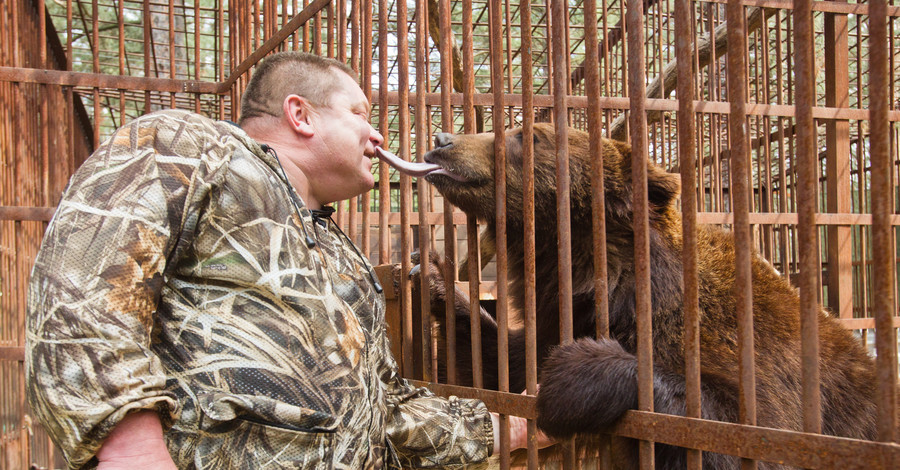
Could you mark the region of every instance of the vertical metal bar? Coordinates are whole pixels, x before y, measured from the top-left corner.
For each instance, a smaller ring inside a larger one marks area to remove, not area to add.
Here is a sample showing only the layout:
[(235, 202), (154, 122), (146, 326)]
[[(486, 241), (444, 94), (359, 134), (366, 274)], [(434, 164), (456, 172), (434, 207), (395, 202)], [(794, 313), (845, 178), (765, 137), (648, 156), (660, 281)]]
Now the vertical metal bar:
[[(215, 53), (216, 67), (216, 77), (217, 81), (224, 80), (225, 74), (225, 56), (224, 52), (225, 48), (224, 33), (225, 23), (224, 14), (224, 2), (219, 1), (216, 13), (216, 49), (221, 52)], [(225, 119), (225, 108), (224, 103), (225, 101), (223, 96), (218, 96), (217, 99), (219, 106), (219, 119)], [(234, 52), (229, 44), (228, 51), (229, 56)]]
[[(696, 35), (693, 29), (691, 0), (675, 0), (675, 24), (684, 26), (676, 29), (677, 95), (679, 108), (677, 113), (678, 155), (682, 186), (682, 239), (684, 336), (686, 417), (701, 418), (700, 345), (699, 322), (699, 282), (696, 214), (697, 210), (696, 191), (696, 152), (694, 137), (696, 133), (694, 98), (694, 80), (691, 57), (693, 53), (692, 41)], [(698, 470), (702, 467), (701, 450), (687, 449), (687, 469)]]
[(249, 15), (247, 24), (250, 29), (248, 39), (252, 36), (252, 43), (248, 41), (248, 46), (245, 52), (245, 57), (249, 55), (252, 51), (259, 48), (260, 39), (259, 35), (260, 31), (260, 25), (259, 25), (262, 15), (260, 11), (258, 0), (252, 0), (247, 9), (248, 15)]
[[(747, 140), (746, 98), (745, 21), (744, 8), (740, 0), (729, 0), (727, 6), (728, 61), (727, 82), (730, 113), (728, 118), (732, 174), (731, 194), (734, 217), (735, 249), (735, 299), (738, 328), (738, 348), (740, 356), (739, 371), (739, 418), (741, 424), (756, 425), (755, 375), (752, 306), (751, 252), (752, 240), (749, 223), (749, 161)], [(742, 458), (742, 468), (756, 468), (756, 462)]]
[[(778, 160), (778, 175), (780, 195), (778, 205), (778, 211), (782, 213), (786, 212), (788, 200), (786, 162), (786, 148), (784, 138), (784, 127), (786, 120), (779, 116), (777, 120)], [(782, 63), (782, 43), (782, 23), (780, 11), (776, 10), (774, 14), (776, 27), (775, 34), (776, 55), (779, 59), (776, 64), (776, 104), (783, 104), (784, 100), (783, 94), (784, 86)], [(783, 225), (779, 229), (779, 254), (782, 276), (790, 277), (790, 263), (788, 253), (788, 238), (787, 227)]]
[[(503, 17), (501, 0), (491, 0), (489, 6), (491, 74), (491, 86), (493, 97), (493, 117), (495, 172), (496, 224), (497, 308), (498, 336), (498, 390), (509, 391), (508, 337), (508, 266), (506, 224), (506, 153), (503, 104), (504, 99), (503, 78), (503, 39), (501, 27), (501, 21)], [(509, 452), (510, 439), (508, 427), (508, 416), (500, 415), (500, 463), (502, 468), (509, 468), (510, 461)]]
[[(595, 1), (586, 1), (584, 14), (585, 32), (585, 89), (588, 100), (587, 116), (589, 139), (589, 153), (591, 160), (591, 170), (592, 214), (594, 287), (596, 334), (597, 338), (609, 337), (609, 314), (605, 203), (604, 164), (602, 133), (602, 111), (599, 101), (601, 93), (600, 88), (597, 5)], [(598, 445), (600, 468), (607, 469), (611, 467), (611, 440), (609, 436), (600, 437)]]
[[(174, 16), (174, 0), (169, 0), (168, 13), (168, 19), (169, 57), (169, 76), (172, 80), (176, 78), (175, 69), (175, 45)], [(176, 108), (176, 95), (174, 92), (170, 94), (170, 108)]]
[[(150, 77), (150, 69), (151, 53), (150, 49), (152, 46), (151, 36), (152, 20), (150, 6), (150, 2), (143, 2), (143, 49), (144, 77)], [(151, 112), (151, 93), (148, 89), (145, 93), (143, 114)], [(72, 28), (71, 21), (71, 7), (69, 13), (69, 36), (68, 51), (70, 55), (69, 70), (71, 70), (71, 50), (72, 52), (71, 35)], [(71, 6), (71, 0), (69, 0)]]
[(336, 13), (337, 18), (336, 25), (337, 58), (340, 61), (345, 63), (347, 54), (346, 36), (347, 29), (346, 6), (346, 0), (337, 0)]
[(815, 125), (811, 109), (815, 100), (812, 9), (810, 0), (794, 0), (794, 31), (796, 74), (796, 116), (797, 130), (796, 134), (799, 181), (798, 191), (799, 213), (798, 233), (800, 256), (800, 305), (802, 389), (804, 432), (821, 432), (821, 404), (819, 386), (818, 342), (818, 319), (819, 309), (817, 299), (818, 286), (817, 279), (818, 267), (817, 230), (815, 219), (817, 200), (817, 157)]
[[(99, 9), (98, 0), (92, 0), (92, 69), (94, 73), (100, 73), (99, 60)], [(99, 145), (100, 135), (100, 121), (101, 117), (100, 108), (100, 100), (99, 89), (94, 86), (92, 91), (93, 99), (93, 145), (95, 149)]]
[[(360, 5), (362, 16), (362, 43), (361, 50), (366, 52), (361, 54), (361, 65), (362, 87), (367, 99), (371, 104), (372, 98), (372, 65), (373, 57), (368, 52), (373, 50), (372, 39), (372, 10), (373, 4), (372, 0), (356, 0)], [(362, 194), (362, 236), (361, 245), (363, 253), (367, 256), (371, 256), (370, 227), (371, 199), (371, 191)], [(379, 163), (379, 171), (385, 166)], [(383, 143), (386, 147), (387, 142)]]
[[(359, 0), (351, 0), (350, 27), (349, 27), (351, 36), (350, 47), (350, 67), (358, 74), (360, 70), (359, 61)], [(350, 239), (357, 244), (357, 235), (358, 225), (357, 221), (358, 207), (358, 202), (361, 198), (355, 196), (350, 199), (348, 216), (349, 224), (348, 234)], [(346, 43), (345, 34), (342, 32), (341, 37), (343, 41), (342, 51), (346, 50)], [(342, 8), (341, 18), (344, 18), (344, 9)], [(345, 27), (342, 31), (347, 30)]]
[[(848, 120), (827, 120), (826, 125), (826, 171), (828, 212), (847, 213), (852, 212), (850, 139), (850, 126)], [(848, 20), (846, 15), (825, 13), (825, 44), (826, 106), (835, 107), (849, 107)], [(828, 265), (829, 277), (828, 281), (829, 305), (842, 318), (852, 318), (853, 297), (852, 274), (852, 229), (848, 226), (830, 226), (828, 230)]]
[[(537, 383), (538, 377), (537, 363), (536, 326), (536, 267), (535, 181), (533, 133), (534, 115), (533, 99), (534, 91), (533, 77), (531, 4), (529, 0), (524, 0), (520, 6), (521, 34), (520, 54), (522, 77), (522, 117), (523, 121), (522, 136), (524, 248), (525, 257), (524, 262), (524, 291), (525, 295), (524, 312), (526, 339), (526, 355), (525, 359), (526, 369), (526, 391), (530, 396), (538, 393)], [(527, 459), (528, 470), (536, 470), (538, 466), (537, 427), (535, 420), (528, 420)]]
[[(421, 314), (421, 331), (417, 332), (420, 336), (422, 347), (417, 361), (421, 360), (424, 380), (434, 380), (437, 374), (431, 370), (431, 339), (430, 284), (428, 280), (430, 271), (431, 229), (427, 217), (431, 207), (430, 186), (423, 178), (418, 178), (417, 185), (419, 208), (419, 231)], [(428, 69), (427, 65), (428, 49), (428, 25), (426, 0), (418, 0), (416, 6), (416, 104), (415, 108), (416, 142), (417, 161), (424, 161), (424, 156), (428, 148), (429, 135), (428, 130), (429, 113), (426, 103), (425, 96), (428, 89)], [(455, 329), (449, 326), (446, 333), (450, 336)], [(454, 363), (453, 358), (448, 356), (447, 364)], [(456, 323), (447, 323), (448, 326)]]
[[(75, 163), (75, 146), (74, 111), (75, 107), (74, 100), (74, 93), (72, 87), (65, 87), (65, 101), (67, 106), (66, 119), (67, 138), (66, 142), (69, 150), (67, 161), (67, 169), (69, 174), (74, 171)], [(73, 36), (73, 21), (72, 0), (67, 0), (66, 5), (66, 71), (72, 71), (73, 61), (73, 52), (72, 48)]]
[[(399, 81), (399, 127), (398, 132), (400, 148), (400, 155), (409, 161), (410, 149), (409, 120), (409, 76), (408, 72), (409, 62), (409, 55), (407, 34), (408, 26), (406, 1), (396, 2), (397, 12), (398, 61), (397, 73)], [(411, 246), (410, 212), (412, 205), (412, 193), (411, 178), (407, 175), (400, 173), (400, 200), (401, 222), (400, 240), (401, 246), (401, 265), (403, 274), (410, 271)], [(401, 276), (401, 290), (402, 300), (401, 304), (403, 324), (403, 342), (402, 357), (404, 376), (411, 376), (413, 369), (413, 335), (411, 285), (407, 276)], [(330, 37), (329, 44), (334, 43)]]
[[(453, 112), (450, 101), (450, 95), (452, 91), (452, 52), (451, 47), (450, 8), (449, 0), (438, 0), (438, 20), (440, 35), (439, 47), (440, 51), (440, 64), (441, 114), (442, 130), (449, 133), (453, 133)], [(455, 281), (457, 277), (456, 258), (456, 229), (453, 219), (454, 207), (444, 198), (444, 231), (445, 279)], [(448, 383), (457, 384), (457, 376), (455, 359), (457, 351), (455, 329), (448, 327), (446, 334), (447, 363), (446, 367)], [(445, 301), (445, 320), (447, 325), (455, 325), (455, 311), (454, 296), (447, 295)]]
[[(470, 134), (476, 131), (474, 100), (474, 73), (473, 26), (472, 0), (463, 0), (462, 22), (463, 98), (463, 118), (464, 132)], [(481, 265), (478, 226), (477, 219), (471, 215), (467, 215), (468, 265), (468, 271), (470, 306), (470, 312), (480, 312), (480, 277)], [(483, 388), (483, 369), (481, 331), (479, 315), (470, 315), (473, 385), (478, 388)]]
[(335, 45), (334, 37), (337, 28), (335, 18), (335, 7), (334, 2), (330, 2), (325, 9), (326, 15), (327, 26), (326, 30), (327, 34), (327, 53), (328, 57), (335, 57), (334, 49)]
[[(194, 79), (199, 81), (201, 76), (200, 47), (201, 38), (200, 29), (200, 5), (198, 0), (194, 0), (193, 21), (194, 25)], [(195, 94), (194, 98), (195, 108), (195, 112), (200, 113), (201, 111), (201, 105), (200, 94)]]
[[(41, 118), (40, 135), (41, 188), (41, 203), (46, 206), (50, 206), (51, 200), (49, 150), (49, 129), (50, 131), (48, 102), (49, 96), (47, 84), (40, 84), (40, 114)], [(39, 14), (38, 23), (38, 29), (40, 48), (39, 52), (40, 56), (40, 66), (44, 68), (49, 68), (47, 57), (47, 50), (46, 45), (47, 41), (46, 20), (46, 12), (44, 0), (38, 0), (37, 6)]]
[[(385, 139), (384, 146), (389, 145), (389, 122), (387, 93), (388, 73), (388, 7), (387, 0), (379, 0), (378, 24), (379, 52), (379, 118), (380, 132)], [(391, 209), (390, 204), (390, 184), (389, 167), (382, 161), (379, 165), (379, 264), (390, 263), (390, 228), (388, 224), (388, 216)]]
[[(568, 142), (568, 120), (569, 112), (567, 101), (569, 80), (568, 65), (569, 50), (567, 21), (568, 13), (567, 1), (561, 0), (551, 0), (551, 16), (552, 81), (554, 100), (554, 109), (556, 158), (557, 206), (557, 230), (559, 295), (559, 323), (561, 344), (571, 343), (573, 339), (572, 313), (573, 305), (571, 244), (570, 185)], [(565, 443), (564, 468), (575, 468), (575, 455), (574, 440)]]
[[(627, 0), (626, 22), (628, 30), (628, 82), (630, 101), (629, 111), (630, 115), (632, 150), (633, 216), (635, 253), (635, 289), (636, 293), (635, 314), (637, 319), (638, 400), (638, 409), (645, 411), (653, 411), (653, 403), (652, 370), (653, 366), (652, 348), (650, 274), (649, 213), (647, 178), (648, 145), (646, 132), (647, 122), (645, 107), (646, 92), (644, 66), (645, 62), (643, 24), (643, 3), (638, 0)], [(654, 469), (654, 443), (646, 441), (639, 441), (639, 456), (641, 468)]]
[(892, 240), (894, 229), (890, 223), (889, 217), (893, 212), (892, 204), (894, 189), (891, 181), (890, 124), (888, 119), (890, 79), (887, 53), (886, 0), (870, 0), (869, 5), (869, 90), (871, 174), (872, 225), (872, 253), (890, 254), (890, 256), (873, 256), (872, 267), (872, 306), (875, 319), (877, 382), (876, 402), (879, 410), (877, 425), (879, 440), (885, 442), (897, 442), (896, 420), (897, 416), (896, 392), (897, 384), (897, 339), (892, 320), (894, 316), (894, 293), (895, 247)]

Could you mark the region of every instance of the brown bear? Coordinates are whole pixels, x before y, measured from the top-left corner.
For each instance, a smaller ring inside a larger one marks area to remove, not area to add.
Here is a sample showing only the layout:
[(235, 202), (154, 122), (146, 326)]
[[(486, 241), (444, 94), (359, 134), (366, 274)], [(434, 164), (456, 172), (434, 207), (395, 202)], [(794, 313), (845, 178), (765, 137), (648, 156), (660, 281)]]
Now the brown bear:
[[(610, 339), (595, 339), (590, 159), (588, 134), (570, 128), (571, 220), (574, 332), (577, 342), (559, 347), (555, 135), (551, 124), (534, 124), (537, 289), (537, 340), (541, 387), (538, 397), (538, 426), (556, 438), (607, 430), (624, 412), (637, 407), (637, 381), (634, 259), (632, 212), (631, 153), (629, 144), (603, 139), (603, 155), (608, 264)], [(650, 224), (655, 412), (684, 415), (685, 405), (682, 296), (681, 219), (676, 203), (680, 179), (651, 162), (648, 169)], [(752, 270), (757, 386), (757, 421), (759, 426), (796, 430), (802, 429), (799, 294), (766, 260), (754, 253)], [(734, 291), (734, 238), (730, 232), (709, 226), (698, 227), (702, 416), (706, 419), (735, 422), (738, 415), (738, 362)], [(819, 316), (822, 428), (825, 434), (866, 439), (875, 437), (874, 362), (857, 339), (822, 309)], [(485, 222), (490, 239), (495, 222), (494, 134), (458, 135), (436, 134), (435, 148), (424, 157), (433, 166), (422, 174), (455, 206)], [(522, 310), (524, 299), (524, 275), (522, 163), (522, 130), (506, 131), (507, 179), (507, 234), (511, 306)], [(465, 294), (456, 290), (458, 366), (461, 381), (470, 384), (471, 356), (465, 342), (469, 339), (469, 304)], [(490, 315), (480, 311), (486, 387), (496, 387), (496, 324)], [(524, 331), (510, 330), (510, 382), (513, 391), (524, 390)], [(684, 449), (656, 444), (657, 468), (685, 468)], [(704, 453), (704, 468), (738, 468), (739, 460), (731, 456)], [(436, 273), (431, 276), (433, 311), (442, 311), (447, 287)], [(761, 463), (760, 468), (782, 468), (775, 464)]]

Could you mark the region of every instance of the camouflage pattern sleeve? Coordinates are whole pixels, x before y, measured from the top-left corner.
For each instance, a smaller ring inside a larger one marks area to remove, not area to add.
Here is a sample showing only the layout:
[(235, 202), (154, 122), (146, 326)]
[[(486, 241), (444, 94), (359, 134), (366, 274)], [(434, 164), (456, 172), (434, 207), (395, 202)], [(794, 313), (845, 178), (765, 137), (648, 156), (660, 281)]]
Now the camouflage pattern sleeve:
[(200, 158), (205, 146), (215, 147), (200, 128), (209, 125), (181, 113), (169, 112), (146, 115), (114, 133), (76, 172), (50, 224), (34, 267), (28, 290), (28, 315), (26, 331), (26, 369), (28, 402), (55, 442), (61, 447), (72, 469), (94, 465), (94, 455), (110, 431), (128, 412), (140, 409), (157, 409), (166, 428), (178, 417), (179, 406), (173, 394), (164, 391), (167, 380), (161, 362), (151, 351), (155, 307), (161, 291), (167, 257), (190, 230), (190, 223), (197, 218), (186, 209), (206, 193), (216, 172), (216, 158)]
[(486, 460), (493, 451), (494, 440), (491, 416), (484, 403), (479, 400), (454, 397), (447, 398), (436, 396), (427, 389), (414, 387), (398, 375), (396, 363), (388, 353), (381, 375), (385, 384), (388, 406), (387, 434), (404, 468), (442, 467), (461, 466)]

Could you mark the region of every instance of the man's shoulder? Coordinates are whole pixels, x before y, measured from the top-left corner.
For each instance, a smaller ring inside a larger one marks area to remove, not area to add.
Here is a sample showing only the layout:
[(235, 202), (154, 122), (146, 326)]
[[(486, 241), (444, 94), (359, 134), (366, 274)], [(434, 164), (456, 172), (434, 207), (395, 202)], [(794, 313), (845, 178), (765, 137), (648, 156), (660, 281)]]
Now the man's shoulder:
[(183, 110), (175, 109), (166, 109), (145, 114), (135, 119), (131, 124), (133, 126), (146, 128), (147, 127), (164, 127), (176, 128), (183, 132), (187, 131), (192, 132), (221, 133), (220, 122), (214, 120), (201, 114)]

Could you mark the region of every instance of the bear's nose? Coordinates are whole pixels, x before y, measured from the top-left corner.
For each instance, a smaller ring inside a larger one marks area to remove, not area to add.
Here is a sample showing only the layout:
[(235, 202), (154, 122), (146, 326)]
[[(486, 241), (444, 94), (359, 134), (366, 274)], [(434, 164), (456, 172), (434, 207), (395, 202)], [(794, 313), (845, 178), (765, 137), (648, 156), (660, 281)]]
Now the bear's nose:
[(434, 137), (434, 142), (436, 147), (444, 147), (452, 144), (453, 134), (447, 133), (436, 133)]

